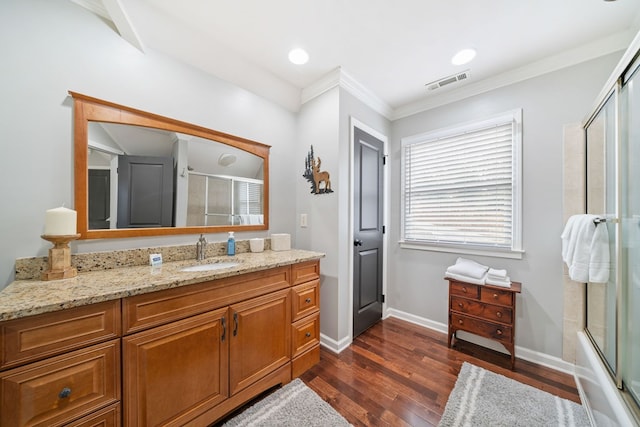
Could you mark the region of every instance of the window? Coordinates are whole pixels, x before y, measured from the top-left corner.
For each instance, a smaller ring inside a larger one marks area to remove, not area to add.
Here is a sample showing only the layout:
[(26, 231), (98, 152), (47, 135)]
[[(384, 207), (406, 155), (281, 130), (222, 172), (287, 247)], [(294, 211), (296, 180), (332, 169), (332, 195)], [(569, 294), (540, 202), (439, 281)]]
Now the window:
[(402, 139), (402, 246), (407, 247), (453, 252), (521, 258), (521, 133), (522, 111), (516, 110), (481, 121), (409, 137)]

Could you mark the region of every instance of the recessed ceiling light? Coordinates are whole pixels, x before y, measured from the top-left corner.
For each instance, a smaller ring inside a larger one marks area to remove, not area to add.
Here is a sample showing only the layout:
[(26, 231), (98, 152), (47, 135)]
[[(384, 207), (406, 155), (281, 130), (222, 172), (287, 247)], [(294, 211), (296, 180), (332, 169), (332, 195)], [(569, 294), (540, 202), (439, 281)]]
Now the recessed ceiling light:
[(309, 55), (308, 54), (304, 49), (298, 48), (294, 48), (289, 52), (288, 57), (289, 59), (293, 64), (300, 65), (307, 63), (309, 59)]
[(451, 61), (453, 65), (463, 65), (468, 63), (473, 60), (476, 55), (475, 49), (467, 48), (469, 49), (464, 49), (460, 51), (453, 57)]

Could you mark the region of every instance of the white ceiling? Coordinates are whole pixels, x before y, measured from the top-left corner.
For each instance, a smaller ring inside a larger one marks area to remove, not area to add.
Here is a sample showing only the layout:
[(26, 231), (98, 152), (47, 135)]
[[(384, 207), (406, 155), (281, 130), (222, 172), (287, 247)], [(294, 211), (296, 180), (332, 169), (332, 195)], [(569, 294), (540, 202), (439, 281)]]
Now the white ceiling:
[[(378, 101), (379, 110), (391, 119), (445, 102), (554, 70), (626, 48), (640, 27), (640, 0), (630, 0), (324, 0), (102, 0), (105, 7), (122, 36), (143, 48), (159, 51), (270, 99), (293, 111), (298, 109), (306, 91), (338, 69)], [(429, 93), (425, 84), (469, 68), (471, 79)], [(472, 46), (479, 54), (469, 65), (453, 66), (450, 61), (457, 50)], [(288, 62), (287, 52), (294, 47), (302, 47), (309, 52), (310, 62), (299, 67)], [(100, 3), (101, 0), (73, 0), (78, 3)]]

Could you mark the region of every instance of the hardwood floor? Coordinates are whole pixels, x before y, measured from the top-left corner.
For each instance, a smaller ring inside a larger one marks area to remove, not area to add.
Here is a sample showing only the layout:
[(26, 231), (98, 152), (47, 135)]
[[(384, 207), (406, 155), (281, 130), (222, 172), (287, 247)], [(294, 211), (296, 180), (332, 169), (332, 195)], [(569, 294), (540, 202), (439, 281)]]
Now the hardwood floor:
[(320, 362), (302, 375), (302, 380), (355, 426), (436, 426), (443, 413), (448, 397), (454, 386), (463, 362), (468, 362), (573, 401), (580, 402), (573, 376), (518, 359), (514, 371), (509, 370), (510, 356), (459, 340), (452, 349), (447, 348), (446, 335), (392, 317), (380, 322), (355, 339), (351, 346), (338, 354), (322, 349)]

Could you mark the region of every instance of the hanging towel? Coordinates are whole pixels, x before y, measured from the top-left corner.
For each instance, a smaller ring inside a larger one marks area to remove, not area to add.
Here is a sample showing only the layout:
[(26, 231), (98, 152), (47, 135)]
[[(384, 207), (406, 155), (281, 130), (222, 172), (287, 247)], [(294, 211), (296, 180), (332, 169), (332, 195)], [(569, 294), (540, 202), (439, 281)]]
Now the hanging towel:
[(608, 232), (605, 224), (596, 225), (593, 221), (598, 217), (595, 215), (583, 214), (570, 217), (561, 236), (562, 240), (562, 257), (568, 268), (570, 278), (575, 281), (587, 283), (591, 281), (601, 283), (607, 282), (609, 274), (609, 259)]

